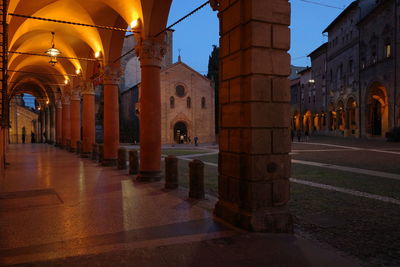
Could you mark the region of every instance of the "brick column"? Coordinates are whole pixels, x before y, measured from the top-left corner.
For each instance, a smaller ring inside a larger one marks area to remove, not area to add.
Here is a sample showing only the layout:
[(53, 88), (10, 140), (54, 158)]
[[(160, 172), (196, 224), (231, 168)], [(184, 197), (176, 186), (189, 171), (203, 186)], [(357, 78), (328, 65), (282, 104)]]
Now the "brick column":
[(57, 100), (56, 105), (56, 145), (58, 146), (62, 145), (62, 108), (62, 104), (61, 100)]
[(56, 108), (54, 104), (51, 104), (50, 109), (50, 140), (51, 144), (55, 144), (56, 140), (55, 138), (56, 134)]
[(121, 74), (119, 67), (107, 66), (105, 70), (103, 78), (104, 86), (104, 157), (102, 163), (103, 166), (116, 166), (117, 164), (119, 144), (119, 86), (118, 88), (120, 74)]
[(45, 109), (45, 115), (46, 119), (45, 117), (46, 125), (45, 129), (46, 137), (46, 143), (50, 143), (50, 133), (51, 129), (50, 122), (51, 118), (50, 111), (50, 106), (47, 106)]
[(71, 97), (71, 107), (70, 111), (71, 113), (70, 117), (71, 121), (71, 149), (70, 147), (71, 152), (72, 152), (76, 151), (77, 145), (77, 141), (81, 141), (81, 113), (80, 109), (81, 99), (79, 89), (79, 87), (73, 90)]
[(139, 41), (136, 50), (140, 59), (141, 67), (140, 105), (140, 169), (137, 180), (142, 181), (157, 181), (161, 179), (161, 104), (160, 81), (160, 69), (161, 61), (165, 52), (165, 48), (164, 43), (159, 40), (153, 39), (147, 39)]
[(83, 104), (83, 109), (82, 114), (83, 118), (82, 122), (83, 132), (83, 137), (82, 154), (89, 156), (92, 150), (92, 146), (95, 142), (95, 93), (94, 88), (92, 82), (84, 82), (82, 86)]
[(43, 143), (45, 141), (44, 137), (44, 133), (46, 130), (46, 115), (45, 108), (43, 107), (40, 113), (41, 122), (40, 139), (40, 143)]
[(68, 95), (64, 95), (62, 101), (62, 147), (67, 148), (67, 140), (70, 140), (71, 136), (70, 114), (70, 96)]
[(290, 21), (290, 5), (287, 0), (248, 0), (218, 1), (210, 1), (213, 7), (219, 10), (220, 26), (220, 75), (221, 79), (220, 90), (221, 116), (219, 167), (219, 200), (215, 208), (215, 215), (220, 218), (238, 227), (251, 231), (274, 232), (292, 232), (292, 220), (286, 205), (289, 200), (290, 153), (290, 94), (288, 76), (290, 72), (290, 58), (287, 52), (290, 44), (290, 33), (288, 28)]

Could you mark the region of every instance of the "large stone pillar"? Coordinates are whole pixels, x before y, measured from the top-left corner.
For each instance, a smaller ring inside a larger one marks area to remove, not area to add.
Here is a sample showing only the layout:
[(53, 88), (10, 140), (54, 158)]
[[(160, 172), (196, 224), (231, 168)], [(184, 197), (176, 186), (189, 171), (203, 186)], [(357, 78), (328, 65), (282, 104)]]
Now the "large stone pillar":
[(55, 135), (56, 137), (56, 108), (54, 104), (53, 103), (50, 107), (50, 143), (53, 144), (56, 142)]
[(61, 100), (57, 100), (56, 105), (56, 145), (58, 146), (62, 146), (62, 113), (63, 115), (62, 106), (62, 102)]
[(67, 144), (67, 140), (70, 140), (71, 138), (71, 133), (70, 114), (70, 96), (68, 95), (64, 95), (62, 101), (62, 147), (63, 147), (68, 149)]
[(219, 10), (220, 28), (220, 79), (221, 127), (219, 139), (220, 150), (219, 159), (219, 199), (215, 208), (215, 215), (220, 218), (238, 227), (251, 231), (274, 232), (292, 232), (292, 218), (288, 211), (290, 166), (290, 86), (287, 77), (290, 72), (290, 58), (287, 52), (290, 46), (290, 32), (288, 27), (290, 22), (290, 4), (285, 0), (253, 0), (217, 1), (210, 1), (214, 8)]
[(77, 145), (77, 141), (81, 141), (81, 109), (80, 111), (81, 103), (81, 99), (79, 90), (79, 87), (74, 89), (71, 96), (71, 110), (70, 108), (71, 115), (70, 120), (71, 118), (71, 144), (70, 151), (73, 151), (72, 152), (76, 151)]
[(83, 109), (82, 114), (83, 118), (82, 122), (83, 130), (83, 137), (82, 156), (89, 155), (92, 150), (92, 146), (95, 142), (95, 93), (93, 84), (90, 80), (89, 82), (84, 82), (82, 86), (83, 104)]
[(145, 39), (138, 43), (136, 50), (140, 59), (141, 69), (140, 104), (140, 112), (139, 116), (140, 120), (140, 169), (137, 181), (157, 181), (161, 179), (161, 105), (160, 82), (160, 69), (161, 61), (164, 55), (165, 49), (164, 43), (159, 40), (153, 39)]
[(107, 66), (105, 69), (103, 78), (104, 88), (104, 155), (102, 163), (103, 166), (116, 166), (118, 157), (119, 141), (119, 86), (118, 88), (120, 74), (121, 74), (119, 67), (111, 66)]

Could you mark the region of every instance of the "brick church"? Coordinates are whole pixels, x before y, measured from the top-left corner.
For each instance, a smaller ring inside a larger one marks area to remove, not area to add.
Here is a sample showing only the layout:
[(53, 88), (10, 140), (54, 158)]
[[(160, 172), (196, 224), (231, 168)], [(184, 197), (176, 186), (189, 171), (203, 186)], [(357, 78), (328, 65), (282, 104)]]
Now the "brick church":
[[(200, 143), (212, 143), (216, 141), (215, 130), (214, 89), (210, 80), (193, 69), (183, 62), (180, 56), (177, 63), (172, 64), (172, 30), (166, 35), (168, 42), (167, 51), (162, 63), (161, 76), (161, 139), (162, 144), (193, 143), (194, 137), (197, 137)], [(120, 106), (120, 130), (121, 142), (139, 142), (139, 125), (140, 99), (140, 81), (141, 73), (139, 60), (134, 53), (130, 53), (129, 56), (124, 57), (120, 64), (123, 72), (120, 82), (120, 93), (121, 97)], [(122, 54), (124, 54), (135, 46), (135, 39), (132, 35), (126, 37)]]

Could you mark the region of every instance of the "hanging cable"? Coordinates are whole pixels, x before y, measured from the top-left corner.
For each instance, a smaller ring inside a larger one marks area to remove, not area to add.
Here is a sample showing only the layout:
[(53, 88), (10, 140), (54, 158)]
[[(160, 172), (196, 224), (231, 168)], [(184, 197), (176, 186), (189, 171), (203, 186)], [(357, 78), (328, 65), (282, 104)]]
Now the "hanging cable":
[[(209, 1), (206, 2), (192, 11), (181, 18), (167, 27), (153, 37), (157, 37), (164, 32), (168, 30), (171, 30), (172, 28), (173, 27), (181, 22), (198, 11), (203, 8), (208, 4), (209, 4)], [(135, 48), (133, 48), (114, 60), (113, 63), (115, 63), (119, 60), (126, 56), (135, 50)]]
[(18, 17), (30, 19), (40, 20), (44, 21), (57, 23), (74, 25), (79, 26), (96, 28), (108, 30), (119, 31), (136, 33), (140, 33), (138, 31), (130, 30), (116, 27), (99, 25), (94, 25), (81, 23), (68, 21), (59, 20), (46, 18), (33, 16), (18, 14), (12, 13), (8, 13), (8, 15)]
[(342, 10), (344, 10), (344, 8), (336, 7), (338, 6), (333, 6), (325, 4), (318, 2), (307, 0), (299, 0), (303, 2), (312, 4), (321, 6), (331, 8)]

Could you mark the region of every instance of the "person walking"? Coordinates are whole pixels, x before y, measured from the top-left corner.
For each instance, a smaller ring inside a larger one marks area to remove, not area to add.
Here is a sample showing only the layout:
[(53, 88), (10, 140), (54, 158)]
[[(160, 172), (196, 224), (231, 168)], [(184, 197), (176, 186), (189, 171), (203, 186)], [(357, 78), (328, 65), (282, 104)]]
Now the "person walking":
[(35, 143), (36, 142), (35, 139), (35, 133), (33, 132), (31, 132), (31, 143)]
[(297, 131), (297, 138), (298, 142), (301, 142), (301, 132), (299, 128)]
[(307, 142), (309, 139), (309, 133), (308, 128), (305, 132), (305, 141)]
[(294, 140), (295, 132), (293, 128), (291, 131), (291, 140), (293, 143)]
[(194, 138), (195, 146), (198, 146), (198, 138), (196, 135)]
[(24, 126), (22, 129), (22, 143), (25, 144), (26, 134), (26, 130)]

